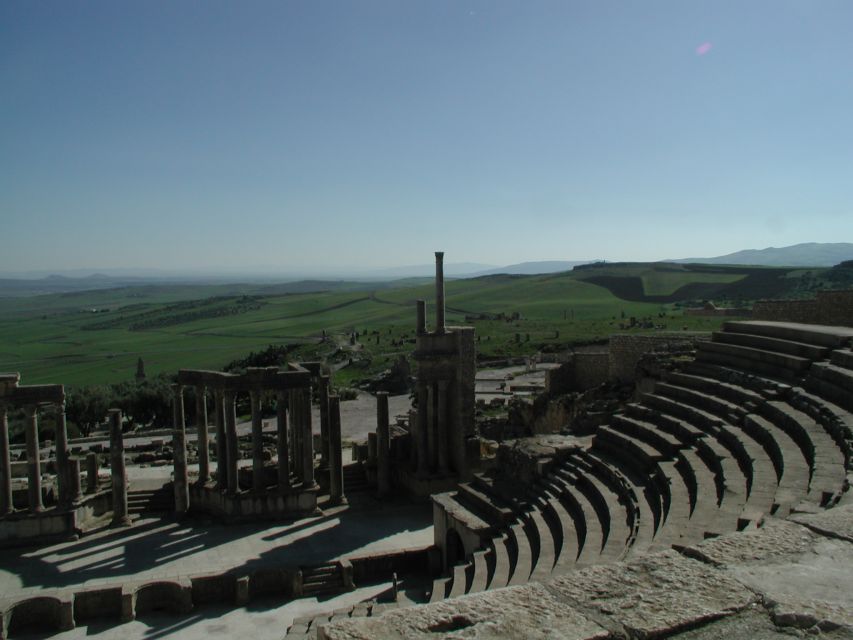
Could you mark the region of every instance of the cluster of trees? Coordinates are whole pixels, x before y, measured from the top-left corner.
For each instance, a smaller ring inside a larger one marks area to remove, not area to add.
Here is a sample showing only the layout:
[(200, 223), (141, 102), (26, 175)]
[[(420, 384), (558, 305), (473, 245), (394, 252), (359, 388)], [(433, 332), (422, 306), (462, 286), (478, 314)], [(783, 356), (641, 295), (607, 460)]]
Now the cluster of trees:
[[(95, 427), (103, 422), (110, 408), (119, 408), (131, 423), (144, 426), (163, 427), (172, 424), (172, 379), (164, 374), (136, 381), (130, 381), (109, 385), (66, 388), (66, 418), (84, 437), (89, 435)], [(194, 402), (188, 402), (188, 408), (193, 406)]]

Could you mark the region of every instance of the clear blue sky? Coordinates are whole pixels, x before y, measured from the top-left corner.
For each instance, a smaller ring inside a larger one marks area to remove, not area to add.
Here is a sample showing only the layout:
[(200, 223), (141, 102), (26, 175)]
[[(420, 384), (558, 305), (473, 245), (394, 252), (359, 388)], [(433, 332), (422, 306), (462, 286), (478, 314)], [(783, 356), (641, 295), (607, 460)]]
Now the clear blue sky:
[(853, 3), (848, 0), (698, 1), (446, 1), (158, 2), (3, 0), (0, 14), (0, 271), (91, 267), (232, 268), (359, 265), (364, 267), (428, 263), (434, 249), (445, 249), (448, 261), (505, 264), (527, 260), (600, 258), (641, 260), (722, 254), (745, 248), (853, 240)]

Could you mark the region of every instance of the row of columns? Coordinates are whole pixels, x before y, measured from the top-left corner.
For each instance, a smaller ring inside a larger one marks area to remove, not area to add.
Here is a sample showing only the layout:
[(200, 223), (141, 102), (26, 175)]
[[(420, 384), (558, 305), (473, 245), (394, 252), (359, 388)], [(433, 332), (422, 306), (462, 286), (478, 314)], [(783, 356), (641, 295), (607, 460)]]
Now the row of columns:
[[(60, 507), (67, 508), (79, 502), (83, 498), (80, 478), (80, 458), (71, 456), (69, 452), (64, 404), (55, 404), (56, 433), (55, 448)], [(113, 524), (126, 525), (130, 523), (127, 496), (127, 483), (123, 444), (121, 411), (113, 408), (109, 413), (113, 512)], [(25, 432), (27, 459), (28, 508), (31, 513), (38, 513), (44, 510), (42, 494), (40, 447), (38, 429), (39, 405), (28, 405), (24, 407), (26, 417)], [(12, 495), (11, 470), (7, 406), (0, 406), (0, 488), (0, 515), (7, 515), (14, 510)], [(98, 492), (98, 454), (91, 452), (86, 456), (87, 470), (87, 494)]]
[[(277, 408), (276, 420), (277, 424), (278, 487), (283, 494), (291, 489), (291, 473), (306, 488), (315, 487), (310, 387), (276, 392)], [(214, 389), (212, 394), (214, 403), (214, 427), (216, 431), (217, 469), (216, 487), (234, 496), (239, 490), (238, 464), (240, 457), (236, 424), (236, 391), (231, 389)], [(173, 385), (174, 398), (174, 451), (176, 511), (181, 514), (189, 508), (189, 490), (186, 457), (186, 432), (182, 385)], [(264, 390), (252, 389), (249, 393), (250, 397), (252, 436), (252, 490), (262, 492), (268, 488), (264, 476), (262, 403)], [(199, 482), (205, 485), (210, 479), (209, 432), (206, 390), (204, 386), (196, 386), (196, 423), (199, 464)], [(324, 413), (321, 401), (321, 426), (328, 435), (328, 404)], [(324, 393), (328, 401), (328, 375), (321, 378), (321, 400)], [(326, 460), (329, 449), (323, 447)]]
[[(55, 442), (57, 477), (59, 493), (59, 505), (66, 507), (80, 500), (79, 481), (79, 460), (71, 458), (68, 447), (67, 432), (64, 403), (55, 403)], [(38, 428), (40, 406), (35, 404), (23, 406), (25, 413), (25, 431), (27, 462), (28, 494), (28, 509), (35, 514), (44, 510), (42, 495), (40, 448)], [(13, 512), (11, 464), (11, 452), (9, 439), (8, 408), (5, 404), (0, 404), (0, 516)], [(74, 468), (77, 474), (75, 483)]]
[(443, 379), (435, 381), (418, 380), (417, 389), (418, 402), (416, 427), (414, 435), (417, 443), (417, 471), (421, 478), (435, 473), (442, 475), (450, 472), (450, 449), (449, 434), (447, 422), (449, 381)]

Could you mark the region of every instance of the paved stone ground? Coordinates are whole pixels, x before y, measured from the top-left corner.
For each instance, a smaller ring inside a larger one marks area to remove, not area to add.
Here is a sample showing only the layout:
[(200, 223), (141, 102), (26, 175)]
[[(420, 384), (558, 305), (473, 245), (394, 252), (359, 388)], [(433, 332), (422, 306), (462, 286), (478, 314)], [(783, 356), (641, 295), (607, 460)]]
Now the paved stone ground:
[(325, 631), (330, 640), (379, 640), (385, 638), (474, 638), (507, 639), (523, 637), (592, 639), (605, 638), (678, 638), (684, 640), (713, 640), (812, 637), (853, 640), (853, 505), (848, 502), (826, 512), (795, 516), (787, 521), (770, 518), (762, 529), (729, 535), (699, 543), (681, 553), (671, 550), (622, 563), (589, 567), (542, 583), (496, 590), (427, 606), (390, 611), (377, 618), (353, 619), (330, 624)]
[(79, 585), (93, 585), (156, 577), (185, 576), (235, 568), (251, 571), (257, 568), (321, 563), (344, 557), (354, 557), (372, 552), (424, 547), (433, 543), (432, 505), (389, 504), (383, 507), (371, 498), (364, 497), (368, 504), (358, 508), (340, 507), (326, 511), (325, 515), (285, 524), (268, 524), (223, 525), (201, 520), (189, 520), (184, 523), (153, 518), (138, 520), (128, 529), (107, 529), (75, 541), (34, 549), (9, 549), (0, 554), (0, 592), (5, 597)]

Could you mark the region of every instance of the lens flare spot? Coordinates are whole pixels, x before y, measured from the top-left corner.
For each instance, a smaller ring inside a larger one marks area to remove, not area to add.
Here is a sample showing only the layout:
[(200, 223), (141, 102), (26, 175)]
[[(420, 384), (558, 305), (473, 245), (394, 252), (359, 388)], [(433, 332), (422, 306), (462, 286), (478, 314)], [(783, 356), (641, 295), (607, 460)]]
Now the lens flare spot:
[(695, 51), (697, 56), (703, 56), (709, 53), (712, 48), (712, 44), (709, 42), (705, 42), (696, 47)]

